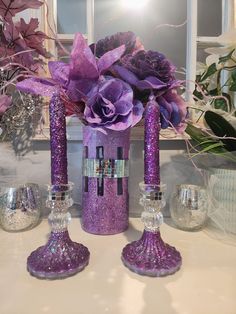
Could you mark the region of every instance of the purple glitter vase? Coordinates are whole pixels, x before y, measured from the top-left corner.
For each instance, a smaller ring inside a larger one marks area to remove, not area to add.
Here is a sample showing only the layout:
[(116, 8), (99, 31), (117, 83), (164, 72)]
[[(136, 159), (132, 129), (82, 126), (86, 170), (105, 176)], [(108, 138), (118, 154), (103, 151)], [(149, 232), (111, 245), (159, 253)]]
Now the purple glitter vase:
[(106, 134), (97, 129), (86, 126), (83, 129), (84, 156), (83, 171), (83, 199), (82, 226), (84, 230), (90, 233), (101, 235), (117, 234), (127, 229), (128, 225), (128, 164), (130, 140), (130, 129), (122, 131), (105, 130)]

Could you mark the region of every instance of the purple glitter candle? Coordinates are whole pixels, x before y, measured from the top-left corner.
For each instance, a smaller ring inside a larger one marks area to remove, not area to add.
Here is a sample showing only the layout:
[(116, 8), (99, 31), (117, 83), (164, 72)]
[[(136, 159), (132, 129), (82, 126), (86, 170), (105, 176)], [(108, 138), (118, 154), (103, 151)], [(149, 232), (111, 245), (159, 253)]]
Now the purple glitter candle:
[(163, 276), (173, 274), (180, 268), (182, 261), (180, 253), (173, 247), (165, 243), (161, 238), (159, 229), (163, 219), (161, 212), (161, 210), (165, 204), (163, 192), (163, 185), (160, 185), (159, 145), (160, 119), (160, 110), (158, 105), (153, 98), (146, 105), (145, 120), (144, 168), (144, 184), (140, 183), (141, 192), (142, 196), (140, 202), (144, 207), (144, 211), (142, 214), (142, 219), (145, 229), (140, 240), (132, 242), (124, 247), (121, 258), (125, 266), (138, 274), (150, 276)]
[(154, 100), (150, 100), (147, 104), (145, 112), (145, 129), (144, 152), (144, 180), (145, 184), (153, 184), (160, 185), (160, 176), (159, 153), (159, 143), (160, 121), (160, 109), (158, 105)]
[(49, 195), (47, 201), (47, 206), (52, 209), (48, 219), (52, 229), (49, 239), (46, 245), (40, 247), (31, 253), (27, 260), (27, 269), (32, 275), (40, 278), (51, 279), (64, 278), (75, 274), (83, 269), (88, 264), (90, 254), (88, 248), (79, 243), (73, 242), (70, 238), (67, 230), (67, 226), (70, 220), (70, 214), (66, 212), (73, 203), (72, 198), (72, 184), (68, 184), (67, 167), (67, 148), (66, 131), (65, 110), (63, 102), (60, 99), (59, 95), (54, 95), (51, 100), (49, 109), (50, 113), (51, 156), (51, 180), (52, 184), (49, 188)]
[(60, 99), (60, 95), (56, 94), (51, 98), (49, 109), (50, 119), (50, 129), (51, 161), (51, 181), (52, 185), (66, 184), (68, 183), (67, 166), (67, 146), (66, 131), (65, 108), (63, 103)]

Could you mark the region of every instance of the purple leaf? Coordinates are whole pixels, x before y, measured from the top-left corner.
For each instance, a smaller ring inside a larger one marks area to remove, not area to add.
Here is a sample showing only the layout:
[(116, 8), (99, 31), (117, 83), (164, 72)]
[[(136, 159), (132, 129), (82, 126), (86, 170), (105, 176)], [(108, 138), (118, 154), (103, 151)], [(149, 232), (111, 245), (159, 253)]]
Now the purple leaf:
[(25, 42), (20, 35), (18, 28), (12, 23), (6, 23), (6, 24), (5, 28), (3, 32), (6, 40), (7, 40), (9, 46), (17, 45), (22, 49), (26, 49), (27, 47), (26, 43)]
[(4, 95), (0, 95), (0, 116), (4, 114), (4, 113), (10, 106), (12, 102), (12, 98), (10, 96)]
[(26, 79), (20, 82), (16, 85), (19, 90), (24, 92), (39, 95), (52, 97), (54, 93), (58, 91), (59, 87), (60, 86), (56, 85), (54, 81), (49, 79), (37, 78), (28, 78), (30, 79)]
[(53, 80), (57, 81), (60, 85), (65, 85), (68, 83), (69, 71), (69, 65), (63, 62), (57, 61), (49, 61), (48, 64), (49, 71)]
[(16, 27), (24, 40), (27, 47), (33, 49), (41, 55), (45, 56), (43, 57), (47, 57), (49, 56), (46, 50), (43, 45), (44, 40), (48, 38), (48, 37), (45, 33), (35, 30), (39, 27), (39, 22), (37, 18), (31, 18), (29, 23), (27, 24), (21, 17), (20, 22), (16, 23)]
[(70, 74), (72, 78), (96, 79), (99, 77), (98, 69), (97, 67), (96, 60), (92, 52), (88, 46), (82, 34), (78, 33), (75, 36), (72, 50), (71, 54), (70, 67)]
[(100, 74), (102, 74), (111, 67), (112, 63), (113, 64), (120, 59), (123, 54), (125, 50), (125, 45), (122, 45), (122, 46), (107, 52), (98, 60), (98, 69)]
[(19, 12), (23, 11), (29, 8), (37, 9), (38, 8), (43, 4), (43, 2), (36, 0), (0, 0), (0, 17), (1, 15), (3, 19), (7, 21), (11, 21), (14, 16)]

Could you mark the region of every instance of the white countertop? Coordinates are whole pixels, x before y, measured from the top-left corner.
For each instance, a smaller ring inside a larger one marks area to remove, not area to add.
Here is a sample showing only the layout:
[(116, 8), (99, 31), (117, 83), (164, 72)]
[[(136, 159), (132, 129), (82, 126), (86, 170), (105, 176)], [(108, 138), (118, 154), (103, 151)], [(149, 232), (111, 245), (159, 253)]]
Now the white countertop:
[(36, 314), (40, 313), (65, 314), (102, 314), (106, 313), (119, 314), (230, 314), (236, 314), (236, 247), (225, 244), (211, 238), (203, 231), (190, 233), (178, 230), (165, 224), (161, 228), (162, 238), (181, 252), (183, 259), (182, 268), (175, 274), (167, 277), (159, 278), (144, 277), (133, 273), (123, 266), (120, 256), (123, 247), (129, 242), (140, 238), (143, 226), (139, 219), (133, 217), (130, 221), (130, 228), (125, 233), (112, 236), (97, 236), (85, 233), (81, 230), (79, 218), (74, 218), (69, 227), (70, 235), (73, 241), (81, 242), (89, 248), (91, 255), (89, 264), (80, 274), (61, 280), (48, 281), (34, 278), (26, 271), (26, 259), (30, 252), (45, 243), (49, 228), (45, 219), (40, 225), (30, 231), (19, 233), (10, 233), (0, 230), (0, 314)]

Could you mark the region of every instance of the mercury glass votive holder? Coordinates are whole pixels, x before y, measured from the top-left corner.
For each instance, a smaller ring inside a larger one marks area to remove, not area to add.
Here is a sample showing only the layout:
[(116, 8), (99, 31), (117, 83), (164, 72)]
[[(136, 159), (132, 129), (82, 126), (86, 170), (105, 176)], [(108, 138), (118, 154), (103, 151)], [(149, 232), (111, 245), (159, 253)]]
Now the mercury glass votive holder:
[(16, 232), (28, 230), (36, 226), (39, 222), (41, 211), (41, 196), (40, 189), (38, 185), (34, 183), (14, 183), (8, 184), (4, 183), (0, 188), (0, 224), (2, 228), (6, 231), (11, 232)]
[(124, 247), (121, 258), (125, 266), (129, 268), (132, 271), (141, 275), (145, 275), (155, 277), (169, 275), (176, 272), (180, 268), (182, 261), (180, 253), (173, 247), (163, 241), (160, 232), (160, 227), (163, 222), (163, 217), (161, 210), (165, 205), (164, 190), (165, 192), (165, 185), (145, 184), (143, 182), (139, 184), (141, 193), (140, 204), (144, 207), (144, 211), (142, 212), (141, 219), (144, 224), (144, 231), (141, 238), (138, 240), (130, 243)]
[(71, 216), (67, 209), (73, 204), (72, 197), (72, 189), (73, 185), (71, 184), (50, 185), (48, 188), (48, 197), (46, 203), (47, 207), (51, 208), (51, 212), (48, 218), (49, 223), (51, 227), (51, 233), (48, 242), (31, 253), (27, 260), (27, 268), (31, 275), (39, 278), (48, 279), (58, 279), (67, 277), (73, 275), (82, 270), (88, 263), (90, 254), (88, 248), (79, 243), (73, 242), (70, 238), (67, 227), (71, 219)]
[(170, 209), (171, 217), (176, 226), (180, 229), (188, 231), (195, 231), (201, 229), (205, 224), (207, 220), (207, 216), (209, 204), (207, 190), (202, 186), (195, 185), (181, 184), (182, 185), (177, 185), (171, 199), (170, 205)]

